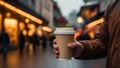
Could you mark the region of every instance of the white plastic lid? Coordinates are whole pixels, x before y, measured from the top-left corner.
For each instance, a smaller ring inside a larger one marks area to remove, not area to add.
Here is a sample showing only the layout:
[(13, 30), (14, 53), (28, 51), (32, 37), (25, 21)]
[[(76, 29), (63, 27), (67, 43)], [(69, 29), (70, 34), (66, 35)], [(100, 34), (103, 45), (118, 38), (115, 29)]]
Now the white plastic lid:
[(75, 32), (73, 28), (56, 28), (56, 31), (55, 29), (54, 34), (74, 34)]

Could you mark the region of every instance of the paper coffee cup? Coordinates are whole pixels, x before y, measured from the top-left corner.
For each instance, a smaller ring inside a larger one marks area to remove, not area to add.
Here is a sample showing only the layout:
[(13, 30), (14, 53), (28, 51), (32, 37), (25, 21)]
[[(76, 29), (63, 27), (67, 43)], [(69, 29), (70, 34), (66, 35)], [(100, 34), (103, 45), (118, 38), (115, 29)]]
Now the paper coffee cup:
[(72, 49), (68, 48), (67, 44), (68, 46), (68, 43), (72, 43), (74, 40), (74, 34), (75, 32), (73, 28), (56, 28), (56, 30), (54, 32), (56, 39), (57, 44), (59, 49), (60, 54), (59, 55), (59, 59), (71, 59), (72, 55)]

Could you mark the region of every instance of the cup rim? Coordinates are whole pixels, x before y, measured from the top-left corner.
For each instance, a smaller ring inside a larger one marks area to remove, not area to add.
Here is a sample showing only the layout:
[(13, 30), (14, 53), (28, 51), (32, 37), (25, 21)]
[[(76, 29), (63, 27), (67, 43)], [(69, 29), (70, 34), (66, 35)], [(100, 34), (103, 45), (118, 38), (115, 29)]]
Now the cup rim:
[[(56, 31), (55, 29), (54, 34), (74, 34), (75, 32), (73, 28), (56, 28)], [(71, 30), (72, 31), (67, 31), (67, 30)], [(59, 30), (61, 31), (58, 31)], [(64, 30), (65, 30), (65, 31), (64, 32)]]

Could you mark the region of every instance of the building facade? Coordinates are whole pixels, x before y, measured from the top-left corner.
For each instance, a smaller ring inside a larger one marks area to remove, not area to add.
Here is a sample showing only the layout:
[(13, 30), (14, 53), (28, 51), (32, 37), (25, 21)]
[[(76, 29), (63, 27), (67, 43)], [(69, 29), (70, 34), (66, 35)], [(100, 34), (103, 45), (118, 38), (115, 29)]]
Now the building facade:
[(49, 21), (49, 26), (52, 27), (53, 27), (53, 1), (51, 0), (35, 0), (36, 5), (35, 3), (36, 9), (35, 7), (36, 12), (41, 14), (45, 19)]
[(85, 3), (92, 2), (99, 2), (100, 4), (100, 11), (104, 11), (106, 8), (109, 2), (113, 0), (84, 0)]

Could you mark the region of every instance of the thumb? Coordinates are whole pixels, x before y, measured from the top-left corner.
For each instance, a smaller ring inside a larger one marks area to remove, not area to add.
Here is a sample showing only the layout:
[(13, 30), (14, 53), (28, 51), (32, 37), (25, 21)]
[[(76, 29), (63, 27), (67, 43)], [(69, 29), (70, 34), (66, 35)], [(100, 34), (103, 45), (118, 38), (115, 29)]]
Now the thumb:
[(75, 48), (76, 47), (76, 43), (75, 42), (73, 43), (69, 43), (68, 46), (70, 48)]

